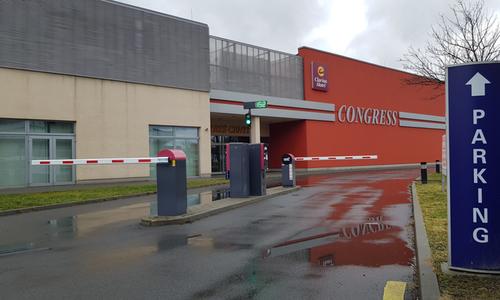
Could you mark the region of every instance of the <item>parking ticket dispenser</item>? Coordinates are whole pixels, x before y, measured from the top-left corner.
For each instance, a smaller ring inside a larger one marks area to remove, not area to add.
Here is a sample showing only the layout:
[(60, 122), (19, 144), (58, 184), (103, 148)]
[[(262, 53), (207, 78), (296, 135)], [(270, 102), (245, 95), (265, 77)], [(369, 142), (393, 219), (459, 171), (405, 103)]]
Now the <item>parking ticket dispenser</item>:
[(291, 154), (287, 153), (282, 156), (282, 186), (285, 187), (295, 187), (296, 183), (295, 161), (295, 157)]
[(250, 177), (249, 166), (250, 162), (249, 157), (249, 144), (243, 143), (231, 143), (227, 145), (227, 158), (226, 163), (227, 173), (229, 177), (230, 183), (230, 194), (232, 198), (242, 198), (250, 196)]
[(249, 144), (249, 168), (250, 190), (250, 196), (257, 196), (266, 195), (266, 163), (267, 155), (265, 146), (262, 142), (258, 144)]
[(269, 146), (268, 144), (264, 144), (264, 160), (265, 170), (268, 171), (269, 169)]
[(175, 216), (185, 214), (187, 211), (187, 190), (186, 167), (186, 155), (182, 150), (172, 149), (165, 149), (158, 152), (158, 157), (168, 157), (168, 163), (159, 163), (156, 165), (157, 185), (157, 208), (158, 216)]
[(225, 144), (225, 154), (224, 152), (225, 158), (225, 179), (230, 179), (230, 156), (229, 158), (230, 152), (230, 144)]

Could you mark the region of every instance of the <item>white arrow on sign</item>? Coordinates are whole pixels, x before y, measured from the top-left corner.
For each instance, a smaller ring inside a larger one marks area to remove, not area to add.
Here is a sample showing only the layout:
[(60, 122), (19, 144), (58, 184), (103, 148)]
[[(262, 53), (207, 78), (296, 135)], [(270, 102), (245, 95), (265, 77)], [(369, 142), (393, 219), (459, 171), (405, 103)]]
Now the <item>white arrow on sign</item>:
[(486, 92), (485, 91), (485, 86), (486, 84), (490, 84), (491, 82), (486, 79), (483, 75), (478, 72), (465, 84), (467, 85), (471, 85), (471, 96), (485, 96)]

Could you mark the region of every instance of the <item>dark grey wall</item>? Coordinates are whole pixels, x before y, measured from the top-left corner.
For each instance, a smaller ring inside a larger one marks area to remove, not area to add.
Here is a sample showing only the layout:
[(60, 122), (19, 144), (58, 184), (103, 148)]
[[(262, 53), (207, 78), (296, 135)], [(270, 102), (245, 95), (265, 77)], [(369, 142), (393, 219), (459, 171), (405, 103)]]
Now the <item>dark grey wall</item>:
[(0, 0), (0, 67), (5, 67), (59, 73), (97, 78), (134, 82), (204, 91), (209, 91), (209, 41), (207, 25), (128, 6), (111, 1), (91, 0)]

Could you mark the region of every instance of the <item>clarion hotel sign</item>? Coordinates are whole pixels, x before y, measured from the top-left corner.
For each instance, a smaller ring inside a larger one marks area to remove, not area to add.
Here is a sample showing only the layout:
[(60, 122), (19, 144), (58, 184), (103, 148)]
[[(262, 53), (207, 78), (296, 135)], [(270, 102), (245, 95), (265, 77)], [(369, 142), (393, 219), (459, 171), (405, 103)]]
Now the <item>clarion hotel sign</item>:
[(311, 64), (312, 80), (312, 89), (322, 91), (328, 91), (328, 70), (327, 66), (316, 62), (312, 62)]

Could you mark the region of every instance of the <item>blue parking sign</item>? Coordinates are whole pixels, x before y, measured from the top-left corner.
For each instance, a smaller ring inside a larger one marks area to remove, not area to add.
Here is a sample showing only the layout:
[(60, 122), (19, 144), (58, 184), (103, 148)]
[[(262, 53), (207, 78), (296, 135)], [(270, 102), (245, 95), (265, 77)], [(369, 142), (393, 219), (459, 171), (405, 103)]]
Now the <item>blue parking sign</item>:
[(475, 63), (447, 67), (446, 84), (448, 167), (448, 209), (449, 265), (451, 269), (488, 273), (500, 273), (500, 63)]

